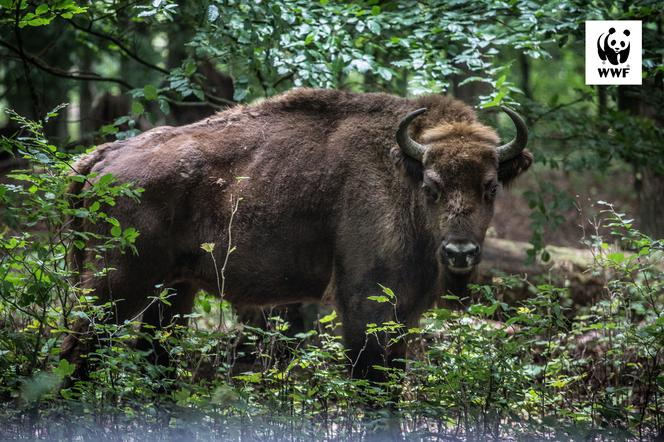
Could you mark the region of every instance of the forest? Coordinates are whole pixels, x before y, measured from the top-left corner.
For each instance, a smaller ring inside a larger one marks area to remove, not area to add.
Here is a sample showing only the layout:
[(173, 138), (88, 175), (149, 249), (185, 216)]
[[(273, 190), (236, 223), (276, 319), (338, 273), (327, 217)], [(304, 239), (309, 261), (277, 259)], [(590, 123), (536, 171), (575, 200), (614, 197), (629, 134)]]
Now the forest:
[[(513, 440), (664, 441), (664, 2), (660, 0), (407, 0), (202, 0), (0, 0), (0, 440), (197, 441)], [(466, 143), (466, 139), (421, 134), (436, 110), (453, 98), (466, 104), (484, 144), (498, 136), (510, 154), (490, 154), (494, 179), (480, 199), (494, 208), (471, 252), (442, 243), (442, 257), (429, 266), (413, 262), (426, 246), (397, 241), (408, 222), (391, 208), (403, 193), (380, 194), (376, 178), (389, 173), (425, 206), (451, 217), (439, 201), (475, 174), (479, 165), (461, 175), (443, 162), (441, 177), (431, 176), (437, 143)], [(346, 127), (349, 136), (335, 139), (334, 153), (379, 144), (394, 160), (356, 166), (346, 157), (301, 157), (323, 149), (313, 141)], [(203, 288), (160, 276), (183, 237), (194, 243), (173, 268), (205, 272), (211, 283)], [(599, 67), (630, 69), (639, 81), (608, 85), (586, 80), (596, 58)], [(326, 204), (330, 189), (353, 184), (352, 176), (369, 187), (354, 186), (345, 205)], [(322, 293), (292, 296), (287, 279), (302, 278)], [(388, 126), (379, 117), (415, 103), (431, 103), (427, 111), (398, 114)], [(451, 267), (461, 252), (473, 270), (458, 285)], [(243, 305), (241, 288), (255, 284), (267, 301)], [(322, 98), (368, 107), (360, 118), (349, 108), (332, 111)], [(163, 208), (191, 181), (203, 191), (184, 194), (171, 213)], [(389, 218), (396, 238), (370, 242)], [(249, 141), (263, 140), (261, 156), (245, 162)], [(270, 277), (253, 267), (285, 266), (283, 279)], [(225, 179), (202, 175), (222, 164), (233, 164)], [(609, 19), (601, 37), (590, 36), (589, 22)], [(281, 167), (274, 175), (255, 165), (264, 157)], [(425, 297), (426, 286), (432, 300), (420, 309), (404, 307)], [(342, 219), (334, 235), (314, 229)], [(148, 185), (123, 178), (139, 168)], [(211, 150), (220, 164), (195, 159)], [(153, 149), (149, 156), (121, 157)], [(105, 294), (112, 283), (122, 293)], [(291, 232), (303, 245), (292, 247)], [(287, 184), (302, 177), (302, 187)], [(313, 282), (323, 272), (325, 283)]]

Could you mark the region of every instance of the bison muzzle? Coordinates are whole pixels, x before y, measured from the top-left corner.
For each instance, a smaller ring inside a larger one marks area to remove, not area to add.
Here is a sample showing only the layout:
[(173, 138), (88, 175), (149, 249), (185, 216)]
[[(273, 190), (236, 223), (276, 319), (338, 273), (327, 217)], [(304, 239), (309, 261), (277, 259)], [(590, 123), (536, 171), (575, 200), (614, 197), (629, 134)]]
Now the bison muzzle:
[[(104, 210), (126, 227), (136, 227), (140, 233), (136, 243), (137, 253), (110, 251), (104, 258), (88, 251), (77, 259), (77, 263), (114, 269), (102, 277), (87, 271), (81, 273), (81, 284), (95, 291), (101, 302), (115, 301), (115, 320), (120, 323), (144, 310), (143, 322), (156, 327), (180, 319), (191, 310), (195, 293), (201, 289), (217, 294), (217, 270), (200, 244), (214, 242), (217, 261), (223, 262), (231, 227), (233, 252), (225, 271), (225, 298), (237, 306), (262, 306), (332, 298), (342, 319), (344, 339), (355, 376), (380, 379), (382, 371), (373, 369), (373, 365), (389, 365), (404, 355), (404, 345), (383, 346), (378, 337), (366, 335), (366, 324), (396, 321), (412, 327), (442, 293), (462, 293), (481, 257), (481, 247), (492, 216), (498, 186), (507, 184), (531, 165), (532, 156), (525, 148), (528, 132), (522, 119), (512, 110), (503, 108), (517, 127), (515, 140), (501, 146), (496, 131), (480, 123), (471, 108), (445, 95), (406, 99), (384, 94), (360, 94), (331, 90), (297, 89), (255, 105), (237, 107), (185, 127), (159, 127), (128, 140), (104, 144), (75, 164), (78, 173), (112, 174), (121, 182), (131, 182), (145, 190), (140, 202), (122, 200)], [(80, 364), (83, 342), (72, 333), (63, 343), (63, 356)], [(175, 291), (170, 306), (150, 306), (149, 299), (161, 283)], [(380, 285), (391, 288), (397, 296), (396, 306), (366, 299), (380, 292)], [(83, 229), (99, 232), (100, 225), (84, 225)], [(232, 223), (229, 217), (240, 198)]]

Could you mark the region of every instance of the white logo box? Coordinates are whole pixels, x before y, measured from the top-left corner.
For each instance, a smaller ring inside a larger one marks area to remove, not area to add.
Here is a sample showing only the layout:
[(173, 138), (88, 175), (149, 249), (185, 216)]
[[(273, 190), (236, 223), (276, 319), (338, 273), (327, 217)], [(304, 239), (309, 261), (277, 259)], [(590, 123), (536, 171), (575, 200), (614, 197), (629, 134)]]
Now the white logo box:
[(642, 85), (642, 22), (635, 20), (595, 20), (585, 22), (585, 84), (590, 85)]

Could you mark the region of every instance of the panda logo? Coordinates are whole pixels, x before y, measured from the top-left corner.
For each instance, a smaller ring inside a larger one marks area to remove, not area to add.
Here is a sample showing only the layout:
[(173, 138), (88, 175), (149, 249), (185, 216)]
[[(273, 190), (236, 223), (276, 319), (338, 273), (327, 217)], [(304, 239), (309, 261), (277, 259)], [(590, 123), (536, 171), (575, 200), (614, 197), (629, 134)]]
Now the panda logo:
[(602, 61), (608, 60), (613, 65), (624, 64), (629, 55), (630, 49), (630, 43), (628, 39), (630, 32), (629, 30), (624, 30), (622, 34), (617, 33), (615, 28), (611, 27), (608, 34), (601, 33), (597, 41), (597, 48), (599, 56)]

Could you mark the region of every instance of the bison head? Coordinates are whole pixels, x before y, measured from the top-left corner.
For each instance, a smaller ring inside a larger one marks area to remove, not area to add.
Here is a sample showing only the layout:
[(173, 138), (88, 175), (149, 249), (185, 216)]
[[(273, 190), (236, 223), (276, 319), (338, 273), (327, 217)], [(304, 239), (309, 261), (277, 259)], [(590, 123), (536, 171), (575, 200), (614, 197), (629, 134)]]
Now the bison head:
[(408, 129), (412, 121), (427, 110), (423, 108), (412, 112), (403, 118), (397, 131), (396, 138), (401, 151), (405, 154), (418, 188), (419, 199), (428, 234), (435, 242), (438, 260), (444, 267), (448, 276), (465, 279), (480, 261), (483, 241), (494, 211), (494, 204), (499, 186), (507, 184), (532, 164), (532, 156), (525, 148), (529, 136), (525, 122), (517, 113), (506, 107), (502, 107), (516, 125), (516, 137), (507, 144), (499, 145), (499, 139), (495, 131), (475, 121), (449, 122), (423, 131), (420, 137), (422, 144), (415, 141), (408, 135)]

